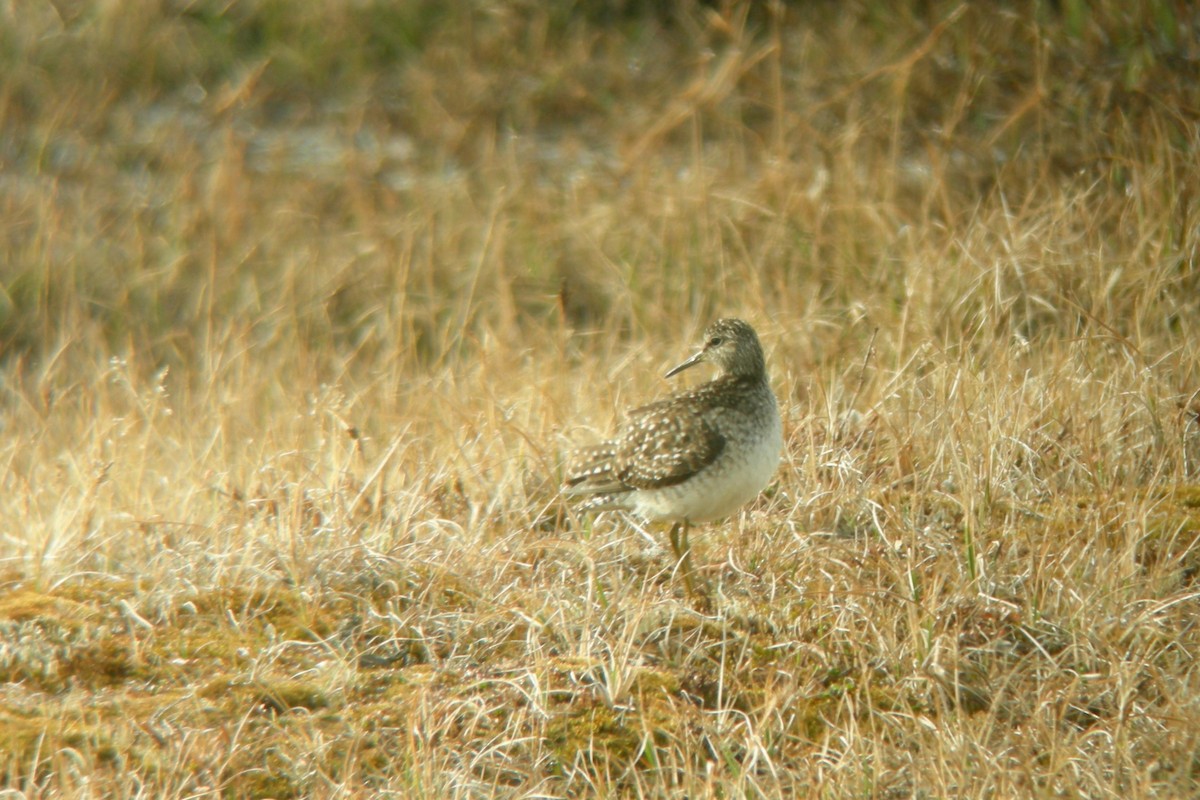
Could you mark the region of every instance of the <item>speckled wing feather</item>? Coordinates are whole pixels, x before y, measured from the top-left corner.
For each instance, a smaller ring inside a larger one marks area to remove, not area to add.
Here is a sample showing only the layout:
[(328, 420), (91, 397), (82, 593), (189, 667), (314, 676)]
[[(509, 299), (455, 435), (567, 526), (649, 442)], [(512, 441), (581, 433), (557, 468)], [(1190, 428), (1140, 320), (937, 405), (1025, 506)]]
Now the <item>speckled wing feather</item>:
[(616, 476), (613, 460), (616, 454), (616, 442), (608, 441), (596, 445), (579, 448), (572, 453), (570, 466), (565, 481), (566, 486), (573, 489), (573, 493), (603, 493), (618, 492), (626, 489)]
[(726, 447), (725, 439), (686, 398), (673, 398), (630, 411), (628, 422), (614, 440), (577, 451), (567, 483), (579, 491), (595, 493), (614, 493), (671, 486), (683, 482), (714, 461)]
[(616, 456), (617, 476), (625, 486), (635, 489), (652, 489), (675, 485), (688, 479), (713, 462), (725, 448), (726, 440), (705, 418), (700, 409), (687, 402), (684, 396), (642, 407), (630, 413), (629, 423), (618, 440), (618, 451)]

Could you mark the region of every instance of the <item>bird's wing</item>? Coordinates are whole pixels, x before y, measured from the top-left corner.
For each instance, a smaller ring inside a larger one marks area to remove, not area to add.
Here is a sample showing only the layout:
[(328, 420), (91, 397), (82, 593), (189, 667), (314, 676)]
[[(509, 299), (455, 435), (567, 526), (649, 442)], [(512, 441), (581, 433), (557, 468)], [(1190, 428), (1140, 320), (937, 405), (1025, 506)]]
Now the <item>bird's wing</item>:
[(616, 442), (617, 450), (614, 458), (615, 476), (626, 486), (633, 489), (661, 488), (683, 482), (713, 462), (725, 448), (726, 441), (723, 435), (689, 404), (666, 400), (636, 409), (629, 414), (629, 422)]
[(599, 444), (580, 448), (570, 455), (570, 463), (564, 483), (572, 493), (595, 493), (621, 491), (629, 489), (620, 482), (615, 473), (616, 442), (608, 441)]

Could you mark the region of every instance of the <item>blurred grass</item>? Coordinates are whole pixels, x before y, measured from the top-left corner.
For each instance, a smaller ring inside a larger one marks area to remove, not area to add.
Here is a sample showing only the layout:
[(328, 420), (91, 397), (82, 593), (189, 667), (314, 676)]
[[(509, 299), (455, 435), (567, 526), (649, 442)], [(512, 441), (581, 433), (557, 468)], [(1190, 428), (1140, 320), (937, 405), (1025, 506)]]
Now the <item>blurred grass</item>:
[[(1163, 243), (1181, 242), (1192, 200), (1185, 174), (1196, 62), (1170, 3), (1091, 8), (1012, 5), (959, 17), (951, 4), (895, 11), (873, 4), (779, 6), (774, 13), (706, 9), (638, 15), (634, 5), (602, 28), (535, 5), (340, 3), (145, 4), (136, 10), (89, 4), (9, 20), (5, 93), (8, 162), (20, 166), (7, 200), (5, 355), (56, 348), (45, 320), (98, 328), (110, 347), (129, 334), (177, 358), (180, 326), (194, 340), (213, 312), (271, 296), (302, 315), (296, 333), (353, 342), (381, 326), (380, 309), (367, 300), (424, 288), (426, 317), (413, 338), (445, 341), (434, 305), (457, 289), (438, 266), (408, 248), (435, 229), (478, 227), (519, 193), (520, 214), (506, 214), (495, 275), (529, 275), (531, 286), (511, 304), (550, 317), (559, 283), (578, 281), (576, 313), (592, 302), (605, 310), (633, 276), (614, 275), (604, 262), (655, 263), (688, 270), (680, 284), (720, 286), (710, 254), (743, 249), (763, 281), (777, 290), (784, 279), (871, 270), (906, 225), (932, 238), (1003, 210), (1010, 195), (1026, 205), (1085, 194), (1095, 238), (1124, 254), (1150, 233), (1124, 221), (1125, 203), (1105, 203), (1125, 192), (1156, 191), (1143, 204), (1166, 208)], [(544, 232), (598, 193), (607, 194), (613, 211), (649, 223), (595, 242)], [(331, 259), (355, 263), (353, 285), (299, 286), (282, 265)], [(702, 317), (713, 312), (663, 286), (640, 286), (628, 296), (652, 308), (688, 306)], [(287, 226), (325, 229), (328, 252), (288, 252)], [(690, 195), (674, 207), (643, 208), (665, 167), (678, 176), (673, 190)], [(35, 220), (68, 214), (77, 242), (49, 247)], [(466, 263), (479, 243), (453, 232), (443, 263)], [(268, 242), (245, 218), (252, 207), (283, 234)], [(1166, 174), (1147, 187), (1130, 172), (1149, 158)], [(748, 176), (754, 202), (713, 198)], [(839, 283), (899, 293), (891, 270), (875, 281)], [(665, 242), (655, 225), (681, 216), (693, 224), (671, 225)], [(473, 307), (450, 317), (454, 324), (492, 311)], [(682, 89), (673, 104), (653, 95), (669, 85)], [(315, 311), (334, 297), (339, 312), (330, 320)], [(391, 264), (398, 245), (419, 263)], [(615, 285), (601, 292), (592, 276), (608, 272)], [(1194, 275), (1183, 269), (1180, 291), (1195, 289)], [(813, 192), (835, 199), (819, 209)]]

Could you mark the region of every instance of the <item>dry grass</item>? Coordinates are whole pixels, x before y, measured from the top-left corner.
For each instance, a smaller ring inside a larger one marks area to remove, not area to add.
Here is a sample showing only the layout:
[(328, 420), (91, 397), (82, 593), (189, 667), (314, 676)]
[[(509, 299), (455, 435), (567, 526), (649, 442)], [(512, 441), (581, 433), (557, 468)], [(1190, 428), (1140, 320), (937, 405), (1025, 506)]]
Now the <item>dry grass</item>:
[[(532, 3), (187, 3), (139, 2), (0, 5), (0, 427), (0, 775), (22, 797), (1182, 797), (1200, 793), (1200, 481), (1199, 62), (1195, 13), (1182, 3), (928, 4), (900, 12), (874, 2), (669, 10), (582, 3), (579, 17)], [(714, 315), (744, 315), (760, 329), (785, 415), (786, 457), (774, 483), (742, 516), (697, 534), (698, 561), (716, 589), (715, 612), (693, 609), (661, 548), (662, 533), (614, 516), (580, 520), (557, 494), (563, 452), (609, 428), (615, 410), (668, 390), (658, 377)]]

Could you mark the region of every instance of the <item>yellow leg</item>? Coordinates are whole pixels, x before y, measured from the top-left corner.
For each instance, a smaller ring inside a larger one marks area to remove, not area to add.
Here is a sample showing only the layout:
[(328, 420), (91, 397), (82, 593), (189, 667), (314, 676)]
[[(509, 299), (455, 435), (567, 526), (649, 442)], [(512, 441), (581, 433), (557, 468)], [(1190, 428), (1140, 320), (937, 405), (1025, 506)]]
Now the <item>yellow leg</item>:
[(697, 597), (693, 580), (690, 555), (690, 544), (688, 540), (688, 534), (690, 526), (686, 520), (674, 524), (670, 530), (669, 537), (685, 586), (686, 593), (692, 597)]

